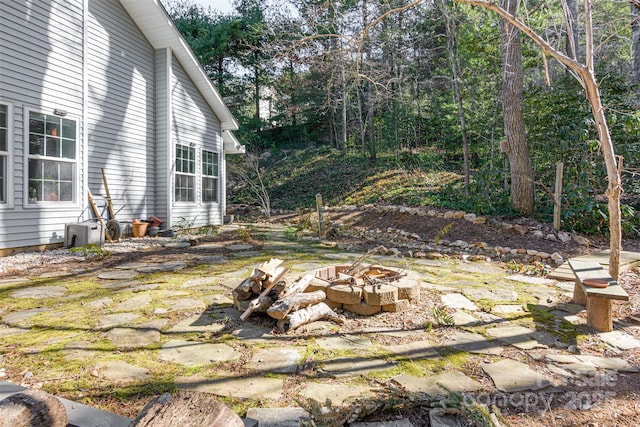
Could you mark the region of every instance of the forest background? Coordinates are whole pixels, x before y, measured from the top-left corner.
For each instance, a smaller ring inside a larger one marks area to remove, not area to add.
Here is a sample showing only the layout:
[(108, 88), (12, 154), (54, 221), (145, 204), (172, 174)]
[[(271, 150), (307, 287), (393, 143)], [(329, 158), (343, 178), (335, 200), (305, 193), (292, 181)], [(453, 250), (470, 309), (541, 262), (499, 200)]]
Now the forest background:
[[(562, 228), (587, 233), (606, 233), (608, 228), (607, 179), (594, 119), (582, 87), (566, 68), (547, 58), (526, 36), (517, 42), (522, 65), (519, 73), (505, 72), (505, 28), (496, 15), (482, 9), (441, 0), (294, 0), (275, 2), (260, 0), (236, 0), (233, 13), (221, 14), (188, 0), (167, 0), (167, 10), (242, 126), (236, 134), (253, 155), (232, 160), (237, 179), (229, 201), (257, 204), (255, 181), (266, 191), (270, 208), (296, 209), (314, 206), (316, 193), (322, 193), (327, 203), (391, 203), (435, 206), (501, 216), (527, 215), (546, 222), (552, 220), (556, 163), (564, 164)], [(622, 158), (622, 224), (625, 237), (640, 237), (640, 110), (640, 10), (636, 1), (596, 1), (591, 10), (595, 37), (594, 66), (616, 154)], [(578, 58), (585, 56), (581, 35), (584, 12), (576, 0), (500, 1), (514, 4), (523, 20), (554, 47)], [(515, 123), (521, 127), (530, 172), (521, 175), (510, 158), (506, 127)], [(511, 183), (524, 175), (532, 190), (530, 209), (518, 202)], [(521, 106), (510, 104), (504, 88), (516, 86), (520, 89)]]

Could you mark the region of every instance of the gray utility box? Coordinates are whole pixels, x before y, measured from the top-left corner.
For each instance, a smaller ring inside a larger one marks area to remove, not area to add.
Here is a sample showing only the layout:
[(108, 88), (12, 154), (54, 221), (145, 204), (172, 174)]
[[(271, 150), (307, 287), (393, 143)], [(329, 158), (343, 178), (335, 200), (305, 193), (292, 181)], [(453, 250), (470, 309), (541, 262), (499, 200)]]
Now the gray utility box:
[(77, 247), (92, 244), (102, 247), (105, 240), (105, 234), (102, 223), (98, 222), (82, 222), (84, 223), (70, 224), (66, 224), (65, 239), (65, 246), (70, 247)]

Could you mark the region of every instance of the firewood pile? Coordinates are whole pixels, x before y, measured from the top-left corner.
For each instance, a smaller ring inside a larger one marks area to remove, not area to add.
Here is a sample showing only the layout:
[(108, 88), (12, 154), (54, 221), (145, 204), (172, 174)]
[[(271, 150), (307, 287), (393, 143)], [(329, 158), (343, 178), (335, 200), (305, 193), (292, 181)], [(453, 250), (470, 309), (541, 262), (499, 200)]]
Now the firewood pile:
[(240, 318), (244, 321), (253, 313), (265, 313), (277, 320), (278, 329), (283, 332), (288, 332), (310, 322), (326, 319), (339, 323), (343, 323), (343, 318), (333, 310), (345, 310), (360, 315), (373, 315), (383, 311), (390, 312), (402, 312), (407, 310), (413, 302), (420, 299), (420, 283), (416, 280), (407, 278), (403, 272), (375, 265), (365, 264), (362, 258), (350, 265), (338, 265), (321, 268), (305, 274), (294, 282), (284, 280), (288, 270), (281, 265), (283, 261), (279, 259), (272, 259), (256, 268), (251, 275), (242, 281), (233, 292), (234, 304), (242, 313)]

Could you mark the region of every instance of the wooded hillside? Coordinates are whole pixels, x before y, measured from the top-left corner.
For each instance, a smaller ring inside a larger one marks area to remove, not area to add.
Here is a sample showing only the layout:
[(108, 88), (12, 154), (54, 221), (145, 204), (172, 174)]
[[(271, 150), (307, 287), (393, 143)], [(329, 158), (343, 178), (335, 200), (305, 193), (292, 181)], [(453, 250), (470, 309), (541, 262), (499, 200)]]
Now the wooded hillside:
[[(582, 87), (566, 68), (546, 57), (528, 37), (519, 37), (522, 62), (522, 81), (512, 80), (513, 70), (503, 70), (505, 47), (510, 39), (498, 16), (479, 8), (446, 1), (370, 0), (348, 1), (327, 0), (275, 2), (260, 0), (238, 0), (234, 14), (221, 15), (196, 5), (190, 0), (170, 0), (167, 9), (242, 124), (240, 138), (254, 154), (272, 150), (274, 157), (259, 162), (274, 207), (293, 208), (311, 204), (317, 187), (330, 199), (346, 181), (353, 194), (337, 196), (335, 202), (363, 202), (389, 199), (406, 204), (446, 204), (481, 213), (527, 213), (521, 205), (514, 205), (512, 182), (521, 176), (507, 154), (516, 139), (511, 128), (505, 131), (505, 125), (516, 120), (524, 121), (518, 141), (528, 149), (533, 189), (533, 216), (550, 221), (557, 162), (564, 163), (563, 216), (564, 228), (595, 232), (607, 230), (606, 175), (593, 116)], [(636, 2), (600, 1), (591, 6), (594, 35), (593, 63), (616, 155), (623, 156), (623, 225), (628, 233), (637, 233), (640, 180), (637, 176), (640, 153), (640, 114), (638, 110), (639, 47), (638, 12)], [(559, 0), (518, 2), (505, 0), (524, 22), (558, 50), (580, 61), (585, 59), (584, 23), (587, 16), (581, 0)], [(389, 192), (390, 185), (380, 185), (381, 194), (355, 201), (356, 188), (372, 185), (371, 177), (409, 184), (412, 189)], [(503, 108), (508, 99), (505, 87), (521, 87), (522, 106)], [(293, 150), (322, 146), (326, 149), (295, 154)], [(256, 175), (255, 162), (246, 175)]]

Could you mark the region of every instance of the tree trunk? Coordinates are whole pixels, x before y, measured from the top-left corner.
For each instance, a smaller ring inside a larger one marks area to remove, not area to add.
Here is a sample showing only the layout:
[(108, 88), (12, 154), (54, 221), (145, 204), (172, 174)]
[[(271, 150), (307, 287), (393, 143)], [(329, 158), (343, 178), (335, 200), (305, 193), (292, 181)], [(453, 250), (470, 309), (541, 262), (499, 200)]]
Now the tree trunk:
[[(522, 214), (529, 215), (533, 212), (534, 205), (533, 188), (533, 172), (525, 133), (523, 103), (523, 70), (521, 50), (520, 30), (501, 17), (502, 60), (503, 64), (502, 99), (504, 128), (508, 146), (507, 154), (509, 158), (511, 173), (510, 195), (512, 207)], [(519, 0), (501, 0), (501, 7), (514, 16), (517, 14)]]
[(593, 61), (593, 29), (591, 19), (591, 0), (584, 0), (585, 30), (585, 65), (561, 53), (530, 28), (506, 10), (486, 0), (455, 0), (462, 3), (477, 5), (495, 12), (502, 18), (517, 26), (520, 30), (524, 32), (547, 54), (553, 57), (565, 66), (573, 70), (585, 90), (597, 128), (603, 156), (607, 172), (608, 184), (607, 194), (608, 200), (610, 239), (609, 273), (614, 279), (618, 280), (622, 236), (621, 225), (620, 198), (622, 191), (620, 173), (599, 92), (598, 85), (594, 72)]
[(446, 3), (443, 2), (440, 7), (445, 15), (447, 38), (447, 46), (452, 75), (452, 82), (457, 103), (459, 120), (460, 122), (463, 151), (465, 195), (469, 195), (470, 174), (468, 141), (466, 131), (466, 125), (462, 94), (460, 87), (458, 67), (457, 46), (457, 38), (456, 17), (452, 16), (453, 10), (448, 9)]
[(566, 51), (568, 57), (578, 60), (579, 56), (579, 35), (578, 12), (579, 9), (577, 0), (566, 0), (566, 12), (565, 12), (567, 24)]
[(228, 407), (209, 394), (182, 390), (172, 397), (168, 392), (154, 399), (145, 406), (142, 411), (130, 425), (132, 427), (172, 427), (176, 426), (185, 427), (243, 427), (244, 423), (241, 418)]
[(640, 1), (631, 1), (631, 13), (632, 21), (631, 25), (632, 29), (632, 51), (633, 57), (632, 68), (633, 66), (632, 74), (633, 84), (635, 89), (636, 103), (640, 105)]
[(14, 394), (0, 401), (0, 427), (31, 427), (36, 426), (59, 427), (66, 427), (68, 423), (68, 415), (62, 403), (55, 397), (41, 390), (26, 390), (21, 392)]

